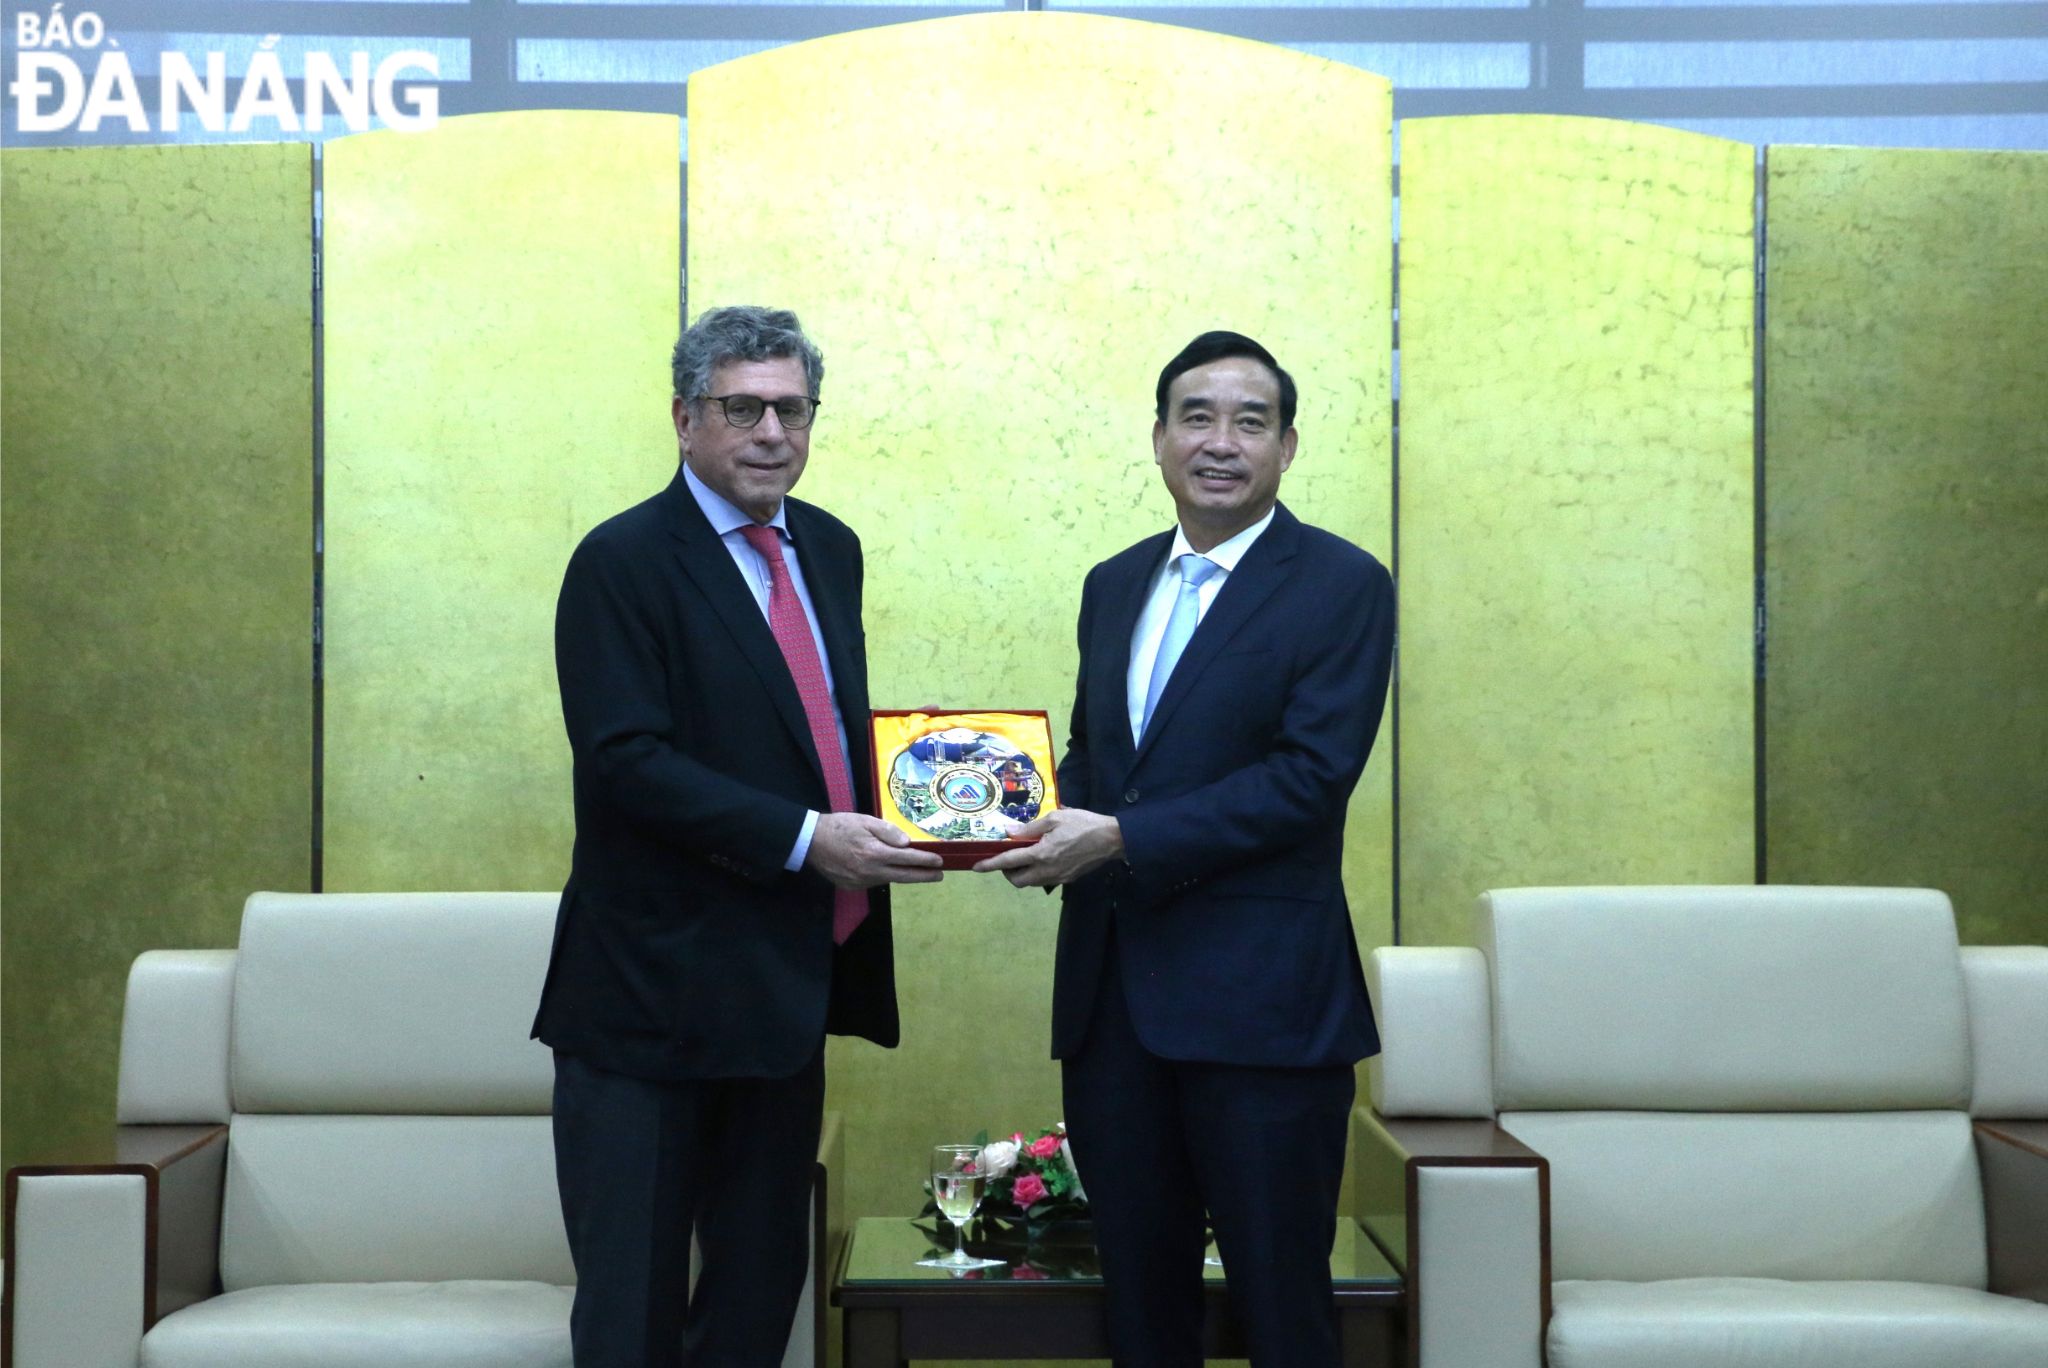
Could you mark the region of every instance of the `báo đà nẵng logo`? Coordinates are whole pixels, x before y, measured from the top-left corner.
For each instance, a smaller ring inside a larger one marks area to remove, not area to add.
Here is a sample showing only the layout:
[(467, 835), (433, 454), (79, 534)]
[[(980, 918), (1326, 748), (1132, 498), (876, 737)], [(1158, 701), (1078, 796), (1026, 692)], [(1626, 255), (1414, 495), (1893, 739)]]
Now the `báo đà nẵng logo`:
[(20, 133), (89, 132), (120, 125), (135, 133), (176, 133), (188, 118), (209, 133), (246, 133), (259, 121), (274, 121), (275, 132), (325, 132), (331, 116), (348, 132), (368, 131), (374, 123), (408, 132), (429, 129), (438, 121), (438, 88), (422, 83), (439, 80), (439, 55), (421, 50), (395, 50), (373, 65), (369, 52), (305, 52), (299, 97), (295, 99), (273, 34), (263, 38), (238, 78), (228, 77), (226, 52), (203, 52), (199, 66), (185, 51), (156, 53), (158, 88), (154, 106), (143, 97), (130, 56), (95, 12), (66, 15), (60, 2), (44, 14), (25, 11), (15, 14), (16, 69), (9, 89)]

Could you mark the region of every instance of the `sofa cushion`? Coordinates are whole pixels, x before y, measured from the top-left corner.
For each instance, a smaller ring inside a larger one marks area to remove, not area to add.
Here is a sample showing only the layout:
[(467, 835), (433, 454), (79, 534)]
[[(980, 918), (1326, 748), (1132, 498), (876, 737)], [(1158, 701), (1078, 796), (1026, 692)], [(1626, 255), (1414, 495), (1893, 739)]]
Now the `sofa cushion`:
[(1375, 1108), (1386, 1116), (1490, 1117), (1494, 1116), (1489, 983), (1485, 957), (1468, 947), (1382, 947), (1372, 951), (1366, 962), (1367, 985), (1382, 1034), (1381, 1051), (1369, 1060), (1370, 1095)]
[(1999, 1119), (2048, 1118), (2048, 1026), (2048, 947), (2036, 946), (1963, 947), (1962, 958), (1970, 1018), (1974, 1073), (1971, 1109), (1974, 1116)]
[(555, 1184), (551, 1124), (548, 1117), (290, 1116), (237, 1116), (231, 1124), (222, 1218), (221, 1276), (230, 1291), (270, 1284), (456, 1279), (503, 1279), (565, 1284), (574, 1280)]
[(1984, 1288), (1988, 1278), (1981, 1185), (1969, 1117), (1960, 1112), (1767, 1114), (1537, 1113), (1503, 1114), (1502, 1126), (1550, 1161), (1553, 1277), (1655, 1279), (1714, 1276), (1925, 1282)]
[(531, 1282), (457, 1281), (268, 1286), (229, 1292), (173, 1313), (152, 1328), (142, 1341), (140, 1368), (570, 1368), (569, 1315), (574, 1288)]
[(122, 1025), (115, 1119), (122, 1124), (226, 1123), (231, 1116), (229, 1045), (235, 952), (219, 950), (160, 950), (143, 952), (132, 964), (128, 979)]
[(2048, 1306), (1958, 1287), (1895, 1282), (1801, 1282), (1738, 1278), (1702, 1278), (1662, 1282), (1560, 1281), (1553, 1285), (1553, 1316), (1547, 1332), (1548, 1368), (1880, 1368), (2036, 1368), (2048, 1361)]
[(1971, 1087), (1970, 1043), (1954, 917), (1947, 896), (1927, 889), (1743, 887), (1542, 888), (1493, 891), (1479, 901), (1477, 934), (1494, 976), (1495, 1089), (1499, 1109), (1655, 1109), (1706, 1111), (1910, 1110), (1967, 1106)]
[(235, 970), (232, 1074), (236, 1112), (319, 1113), (546, 1114), (551, 1108), (553, 1072), (549, 1050), (527, 1036), (547, 967), (558, 897), (549, 893), (259, 894), (246, 903)]

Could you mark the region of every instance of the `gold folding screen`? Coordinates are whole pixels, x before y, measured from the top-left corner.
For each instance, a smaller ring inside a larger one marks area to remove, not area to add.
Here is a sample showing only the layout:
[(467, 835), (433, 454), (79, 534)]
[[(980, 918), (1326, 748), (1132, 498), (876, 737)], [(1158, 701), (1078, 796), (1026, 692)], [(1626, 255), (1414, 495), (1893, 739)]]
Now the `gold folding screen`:
[(614, 113), (551, 112), (472, 116), (423, 134), (374, 133), (334, 140), (325, 149), (325, 887), (337, 890), (557, 888), (567, 874), (571, 829), (569, 759), (554, 690), (551, 614), (562, 571), (578, 538), (600, 520), (662, 488), (674, 470), (675, 447), (667, 416), (667, 354), (677, 328), (680, 172), (677, 118)]
[(1776, 146), (1768, 151), (1766, 558), (1771, 649), (1766, 697), (1768, 875), (1773, 882), (1893, 883), (1939, 887), (1951, 893), (1966, 940), (1994, 943), (2045, 939), (2039, 892), (2048, 880), (2048, 155)]
[[(1062, 728), (1073, 685), (1072, 619), (1086, 566), (1171, 520), (1146, 444), (1156, 368), (1195, 331), (1229, 325), (1262, 337), (1302, 379), (1302, 453), (1282, 492), (1295, 509), (1391, 560), (1388, 93), (1378, 77), (1251, 43), (1087, 16), (1017, 13), (878, 30), (711, 69), (692, 88), (691, 311), (740, 299), (796, 306), (828, 351), (827, 400), (803, 494), (850, 518), (869, 546), (868, 629), (877, 703), (1050, 706)], [(1750, 879), (1753, 866), (1751, 149), (1641, 125), (1518, 118), (1416, 121), (1403, 126), (1402, 938), (1462, 942), (1474, 893), (1501, 882)], [(312, 194), (306, 148), (247, 146), (6, 152), (4, 182), (4, 786), (7, 1158), (87, 1136), (108, 1120), (125, 964), (149, 946), (231, 945), (248, 890), (307, 886), (312, 778)], [(433, 134), (339, 139), (325, 153), (326, 877), (329, 888), (553, 887), (566, 867), (571, 811), (548, 633), (557, 580), (578, 536), (670, 477), (666, 353), (677, 326), (677, 120), (570, 112), (453, 119)], [(1953, 891), (1967, 939), (2041, 941), (2048, 760), (2048, 509), (2047, 157), (1775, 148), (1769, 184), (1767, 837), (1774, 881), (1925, 882)], [(903, 1210), (932, 1135), (1054, 1120), (1057, 1074), (1044, 1059), (1053, 902), (959, 874), (900, 900), (905, 1050), (835, 1049), (834, 1103), (851, 1113), (852, 1212)], [(1385, 734), (1353, 808), (1348, 878), (1362, 944), (1389, 940), (1391, 747)]]
[(1599, 120), (1517, 116), (1407, 120), (1402, 126), (1400, 569), (1400, 869), (1404, 942), (1466, 943), (1474, 897), (1485, 888), (1524, 884), (1746, 882), (1753, 877), (1752, 486), (1753, 148), (1674, 130)]
[[(1074, 622), (1082, 576), (1095, 561), (1173, 523), (1149, 448), (1157, 370), (1197, 332), (1227, 326), (1261, 338), (1301, 381), (1300, 454), (1281, 491), (1294, 510), (1389, 559), (1390, 90), (1382, 78), (1273, 47), (1152, 25), (1068, 14), (1010, 13), (882, 29), (798, 45), (701, 72), (691, 83), (689, 310), (754, 301), (795, 306), (827, 352), (825, 400), (801, 494), (846, 517), (866, 542), (868, 644), (876, 706), (1046, 706), (1062, 747), (1075, 674)], [(915, 1204), (922, 1151), (936, 1136), (1046, 1124), (1058, 1117), (1056, 1071), (1046, 1062), (1055, 902), (987, 875), (954, 874), (940, 887), (899, 892), (897, 928), (906, 1043), (893, 1057), (855, 1042), (833, 1050), (832, 1103), (849, 1113), (849, 1211), (889, 1211)], [(1347, 883), (1365, 944), (1389, 939), (1389, 747), (1380, 748), (1352, 806)], [(769, 167), (802, 167), (798, 182), (769, 185)]]
[(0, 417), (6, 447), (0, 521), (6, 602), (4, 789), (6, 1164), (99, 1141), (111, 1123), (123, 982), (132, 957), (151, 947), (233, 945), (242, 899), (254, 888), (305, 890), (310, 875), (312, 531), (312, 154), (305, 146), (19, 149), (0, 156), (0, 250), (5, 262)]

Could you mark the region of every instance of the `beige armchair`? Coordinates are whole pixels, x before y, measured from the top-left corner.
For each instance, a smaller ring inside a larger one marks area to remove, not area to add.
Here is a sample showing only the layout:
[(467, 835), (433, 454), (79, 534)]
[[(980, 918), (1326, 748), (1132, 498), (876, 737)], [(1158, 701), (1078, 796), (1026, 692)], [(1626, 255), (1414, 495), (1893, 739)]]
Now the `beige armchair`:
[(1391, 948), (1374, 952), (1368, 970), (1386, 1044), (1357, 1123), (1361, 1216), (1400, 1257), (1408, 1284), (1411, 1357), (1424, 1368), (1819, 1368), (2043, 1368), (2048, 1351), (2048, 948), (1959, 948), (1948, 898), (1925, 890), (1750, 887), (1504, 889), (1479, 899), (1475, 949)]
[[(102, 1154), (8, 1173), (6, 1270), (11, 1362), (19, 1368), (319, 1368), (567, 1367), (573, 1274), (556, 1197), (550, 1119), (552, 1060), (526, 1033), (551, 945), (555, 894), (253, 895), (245, 908), (238, 951), (147, 952), (132, 967), (123, 1028), (117, 1130)], [(829, 1115), (814, 1181), (814, 1264), (785, 1365), (823, 1364), (823, 1274), (839, 1224), (827, 1174), (838, 1154), (837, 1118)]]

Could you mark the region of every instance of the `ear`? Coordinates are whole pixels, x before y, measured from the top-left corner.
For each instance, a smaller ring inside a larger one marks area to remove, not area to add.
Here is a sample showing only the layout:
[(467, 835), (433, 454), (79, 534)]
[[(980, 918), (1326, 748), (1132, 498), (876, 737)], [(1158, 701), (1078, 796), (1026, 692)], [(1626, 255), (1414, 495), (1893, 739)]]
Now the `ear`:
[(1282, 454), (1280, 468), (1283, 473), (1291, 467), (1297, 450), (1298, 434), (1296, 428), (1290, 427), (1283, 434), (1281, 441)]
[(679, 396), (672, 399), (672, 422), (677, 436), (679, 456), (687, 456), (689, 449), (689, 436), (690, 416), (687, 402)]
[(1160, 420), (1155, 420), (1152, 437), (1155, 465), (1163, 465), (1163, 459), (1166, 431), (1166, 424)]

